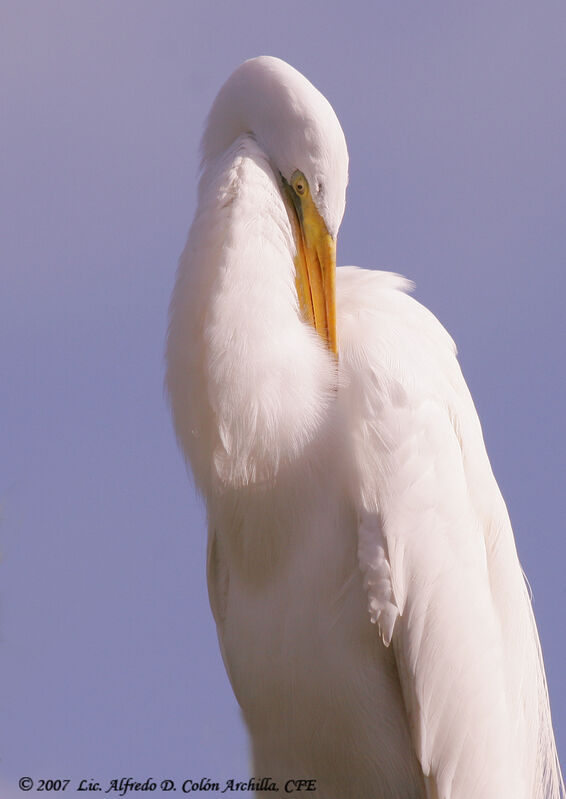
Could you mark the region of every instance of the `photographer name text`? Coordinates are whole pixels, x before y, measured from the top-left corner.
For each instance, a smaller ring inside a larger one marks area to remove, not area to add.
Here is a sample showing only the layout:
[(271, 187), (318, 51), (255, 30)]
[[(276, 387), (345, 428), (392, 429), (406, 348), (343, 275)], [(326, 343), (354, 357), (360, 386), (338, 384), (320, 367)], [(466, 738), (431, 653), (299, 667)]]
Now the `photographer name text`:
[(150, 777), (143, 781), (128, 777), (114, 778), (105, 783), (89, 778), (85, 778), (73, 783), (72, 779), (33, 779), (29, 777), (22, 777), (19, 781), (20, 790), (26, 792), (33, 790), (40, 792), (64, 792), (69, 786), (78, 792), (96, 792), (113, 793), (121, 797), (134, 793), (159, 791), (166, 792), (179, 790), (184, 793), (210, 792), (223, 793), (255, 792), (260, 793), (282, 792), (289, 795), (317, 791), (316, 780), (301, 778), (289, 779), (280, 784), (269, 777), (253, 777), (246, 780), (229, 779), (219, 781), (206, 777), (179, 780), (167, 779), (156, 780)]

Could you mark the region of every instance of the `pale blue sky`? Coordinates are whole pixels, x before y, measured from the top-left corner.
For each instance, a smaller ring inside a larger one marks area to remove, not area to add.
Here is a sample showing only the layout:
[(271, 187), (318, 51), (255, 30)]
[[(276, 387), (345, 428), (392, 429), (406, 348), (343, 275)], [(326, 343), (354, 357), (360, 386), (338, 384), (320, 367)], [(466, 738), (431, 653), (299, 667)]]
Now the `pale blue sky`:
[(533, 589), (560, 751), (566, 758), (564, 461), (565, 441), (564, 319), (566, 250), (566, 7), (562, 0), (451, 2), (230, 2), (191, 0), (2, 0), (0, 16), (1, 175), (0, 412), (3, 428), (0, 468), (1, 629), (0, 792), (2, 799), (16, 798), (18, 777), (148, 777), (250, 776), (245, 735), (222, 665), (207, 601), (204, 573), (205, 523), (175, 444), (162, 392), (162, 356), (168, 302), (176, 265), (194, 209), (198, 143), (205, 115), (219, 86), (241, 60), (264, 52), (282, 57), (304, 72), (333, 102), (350, 144), (351, 174), (347, 208), (339, 243), (339, 262), (399, 271), (417, 282), (416, 296), (436, 313), (457, 341), (464, 370), (481, 416), (493, 466), (508, 504), (522, 561)]

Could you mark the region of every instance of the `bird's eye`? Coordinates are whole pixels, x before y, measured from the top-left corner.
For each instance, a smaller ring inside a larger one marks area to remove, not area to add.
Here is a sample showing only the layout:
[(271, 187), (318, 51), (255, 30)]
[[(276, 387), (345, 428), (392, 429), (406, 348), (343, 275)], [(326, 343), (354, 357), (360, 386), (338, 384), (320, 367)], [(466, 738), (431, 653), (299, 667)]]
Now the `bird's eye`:
[(292, 185), (294, 190), (298, 195), (303, 196), (307, 189), (308, 184), (304, 176), (301, 172), (297, 170), (292, 177)]

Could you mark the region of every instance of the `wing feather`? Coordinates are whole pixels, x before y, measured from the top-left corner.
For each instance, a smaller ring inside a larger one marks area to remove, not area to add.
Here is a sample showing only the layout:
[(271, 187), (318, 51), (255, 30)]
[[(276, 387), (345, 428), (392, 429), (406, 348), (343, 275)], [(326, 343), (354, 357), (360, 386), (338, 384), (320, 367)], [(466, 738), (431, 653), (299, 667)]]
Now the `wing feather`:
[(235, 695), (237, 696), (225, 651), (224, 638), (224, 632), (227, 608), (229, 584), (229, 573), (225, 559), (222, 554), (216, 530), (213, 524), (209, 523), (207, 545), (207, 583), (210, 607), (215, 621), (219, 646), (225, 669)]
[(546, 685), (537, 632), (505, 505), (490, 468), (477, 415), (455, 356), (455, 345), (433, 315), (400, 290), (407, 287), (400, 278), (350, 268), (339, 269), (340, 347), (346, 417), (357, 421), (351, 433), (356, 444), (358, 473), (354, 485), (359, 513), (359, 561), (367, 590), (369, 611), (385, 644), (393, 644), (415, 748), (432, 797), (459, 799), (512, 797), (528, 799), (558, 799), (563, 790), (552, 730)]

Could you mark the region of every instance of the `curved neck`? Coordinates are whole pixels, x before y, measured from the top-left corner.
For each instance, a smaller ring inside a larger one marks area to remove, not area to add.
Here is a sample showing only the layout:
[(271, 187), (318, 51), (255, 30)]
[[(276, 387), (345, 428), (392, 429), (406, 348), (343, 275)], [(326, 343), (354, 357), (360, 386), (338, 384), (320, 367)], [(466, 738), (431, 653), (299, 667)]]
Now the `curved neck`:
[[(241, 136), (224, 155), (207, 167), (199, 187), (199, 207), (181, 263), (173, 303), (168, 351), (169, 373), (167, 378), (177, 430), (201, 486), (207, 490), (273, 480), (282, 465), (297, 456), (315, 436), (332, 395), (335, 376), (334, 361), (313, 329), (300, 318), (294, 275), (292, 231), (275, 176), (264, 153), (250, 136)], [(183, 364), (182, 341), (198, 355)]]

